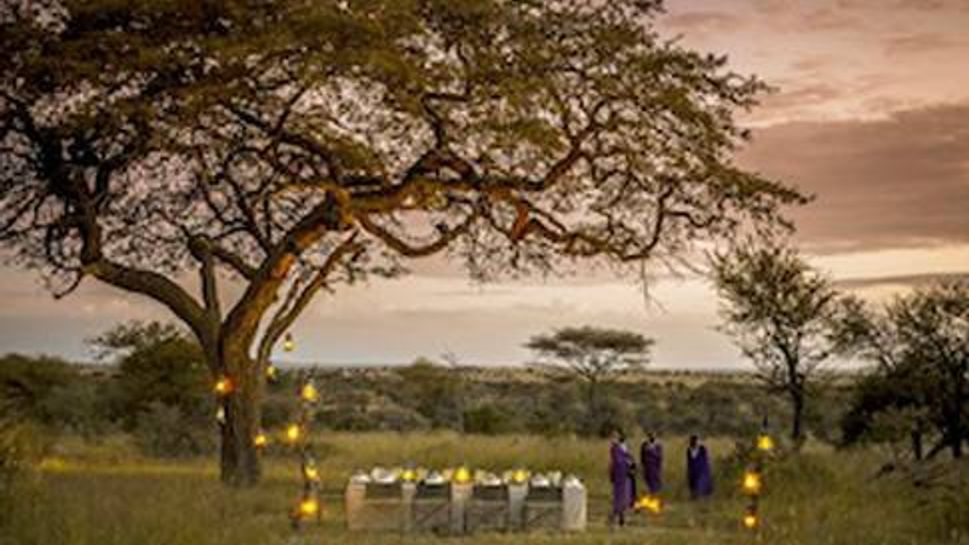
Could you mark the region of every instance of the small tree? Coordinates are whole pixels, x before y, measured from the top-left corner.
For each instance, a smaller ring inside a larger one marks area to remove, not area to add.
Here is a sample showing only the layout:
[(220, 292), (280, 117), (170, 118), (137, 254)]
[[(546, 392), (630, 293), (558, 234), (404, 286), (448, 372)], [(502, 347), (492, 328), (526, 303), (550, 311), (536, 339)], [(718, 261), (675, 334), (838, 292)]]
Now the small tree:
[[(872, 416), (891, 408), (904, 408), (922, 417), (911, 420), (911, 432), (916, 456), (920, 454), (922, 436), (928, 427), (940, 439), (927, 455), (933, 456), (944, 448), (949, 448), (954, 458), (962, 458), (964, 443), (969, 437), (969, 319), (969, 281), (941, 283), (915, 291), (890, 303), (880, 312), (873, 312), (858, 300), (850, 300), (841, 323), (841, 334), (845, 342), (861, 357), (876, 364), (875, 371), (867, 380), (868, 390), (888, 390), (893, 395), (881, 397), (883, 407), (873, 403), (878, 396), (858, 396), (855, 408), (858, 417)], [(891, 402), (884, 402), (885, 397), (892, 397)]]
[(598, 425), (600, 408), (599, 395), (599, 388), (602, 382), (609, 379), (619, 373), (632, 369), (640, 368), (648, 362), (650, 349), (654, 341), (634, 332), (585, 326), (559, 329), (550, 335), (537, 335), (531, 338), (525, 346), (535, 352), (541, 358), (562, 366), (567, 369), (579, 379), (585, 381), (587, 389), (587, 404), (590, 430)]
[(713, 269), (717, 290), (721, 298), (722, 330), (731, 335), (744, 354), (756, 367), (758, 377), (770, 392), (785, 394), (790, 402), (793, 414), (791, 437), (798, 444), (803, 438), (803, 420), (810, 389), (817, 379), (822, 365), (837, 348), (836, 336), (831, 333), (831, 324), (837, 308), (837, 293), (826, 278), (811, 268), (794, 250), (770, 241), (765, 246), (737, 248), (733, 252), (716, 256), (713, 261)]

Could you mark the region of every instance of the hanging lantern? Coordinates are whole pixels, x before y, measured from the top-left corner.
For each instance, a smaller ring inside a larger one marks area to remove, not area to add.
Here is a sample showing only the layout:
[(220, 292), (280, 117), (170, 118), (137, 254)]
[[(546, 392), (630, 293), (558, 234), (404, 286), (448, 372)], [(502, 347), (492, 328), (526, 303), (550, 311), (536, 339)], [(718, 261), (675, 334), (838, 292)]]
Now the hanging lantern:
[(220, 396), (225, 396), (229, 394), (233, 391), (233, 386), (232, 382), (228, 377), (223, 375), (216, 381), (213, 387), (216, 394)]
[(226, 413), (224, 407), (219, 406), (216, 412), (216, 418), (217, 422), (221, 425), (225, 425), (227, 421), (226, 417)]
[(529, 472), (524, 469), (518, 469), (513, 472), (512, 477), (512, 481), (517, 484), (522, 484), (526, 482), (529, 478)]
[(300, 391), (300, 396), (303, 401), (310, 403), (315, 403), (318, 401), (319, 397), (318, 391), (312, 381), (307, 381), (302, 387)]
[(774, 449), (774, 443), (772, 438), (767, 434), (761, 434), (757, 440), (757, 449), (763, 452), (768, 452)]
[(255, 435), (253, 439), (253, 445), (257, 448), (261, 449), (266, 447), (268, 444), (268, 438), (266, 434), (261, 431)]
[(278, 378), (278, 369), (274, 365), (270, 364), (266, 368), (266, 379), (270, 382), (275, 382)]
[(314, 461), (308, 460), (304, 466), (304, 475), (307, 480), (313, 482), (320, 482), (320, 476), (318, 468), (316, 466)]
[(742, 486), (744, 492), (750, 495), (757, 495), (760, 493), (762, 486), (762, 480), (760, 474), (753, 471), (747, 471), (744, 476)]
[(295, 349), (295, 342), (292, 334), (287, 332), (284, 338), (283, 347), (284, 351), (289, 352), (293, 352)]
[(400, 475), (400, 479), (405, 482), (413, 482), (417, 480), (417, 473), (414, 469), (408, 468), (402, 471)]
[(299, 424), (290, 424), (286, 429), (285, 435), (287, 440), (292, 443), (295, 443), (301, 439), (303, 433), (301, 428)]
[(747, 510), (742, 519), (742, 523), (744, 527), (749, 530), (754, 530), (758, 528), (760, 524), (760, 522), (755, 508), (752, 507)]

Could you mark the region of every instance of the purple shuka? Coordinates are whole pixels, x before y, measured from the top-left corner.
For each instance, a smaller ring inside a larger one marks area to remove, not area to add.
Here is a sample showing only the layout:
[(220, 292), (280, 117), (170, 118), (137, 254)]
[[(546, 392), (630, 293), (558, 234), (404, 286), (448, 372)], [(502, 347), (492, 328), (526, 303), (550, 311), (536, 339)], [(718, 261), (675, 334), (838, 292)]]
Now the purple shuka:
[(642, 443), (640, 455), (643, 471), (644, 480), (649, 494), (658, 494), (662, 489), (662, 472), (663, 454), (662, 445), (658, 442), (647, 442)]
[(609, 474), (613, 490), (613, 515), (620, 515), (633, 504), (632, 490), (632, 485), (630, 477), (631, 461), (631, 457), (621, 444), (617, 443), (612, 443), (610, 450), (610, 463)]
[(707, 449), (702, 444), (697, 447), (687, 449), (687, 467), (688, 481), (691, 497), (695, 499), (705, 497), (711, 495), (713, 491), (713, 482)]

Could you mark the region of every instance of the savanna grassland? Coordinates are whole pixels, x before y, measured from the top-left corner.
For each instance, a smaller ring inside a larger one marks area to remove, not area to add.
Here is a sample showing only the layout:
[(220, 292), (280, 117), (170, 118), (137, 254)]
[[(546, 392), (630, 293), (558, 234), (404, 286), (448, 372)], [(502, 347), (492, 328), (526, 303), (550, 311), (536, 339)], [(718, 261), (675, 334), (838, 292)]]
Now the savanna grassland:
[[(9, 504), (0, 543), (7, 545), (176, 545), (338, 543), (453, 543), (670, 544), (788, 543), (793, 544), (935, 544), (967, 542), (968, 505), (953, 498), (940, 498), (937, 491), (919, 489), (900, 476), (875, 476), (884, 454), (874, 450), (837, 451), (813, 442), (799, 455), (780, 456), (766, 470), (766, 494), (762, 506), (764, 525), (759, 535), (743, 531), (737, 522), (745, 501), (736, 493), (740, 466), (732, 461), (733, 441), (710, 439), (717, 489), (714, 499), (698, 504), (687, 501), (683, 476), (683, 439), (667, 438), (667, 509), (659, 518), (636, 514), (630, 527), (615, 532), (607, 528), (606, 444), (600, 440), (528, 435), (467, 436), (449, 432), (396, 433), (388, 432), (325, 433), (315, 437), (324, 487), (323, 525), (310, 524), (297, 533), (291, 529), (287, 515), (301, 488), (295, 456), (282, 449), (266, 454), (264, 483), (250, 490), (232, 490), (221, 485), (214, 456), (165, 460), (142, 455), (125, 436), (113, 436), (96, 441), (62, 438), (38, 467), (18, 482), (16, 500)], [(589, 487), (589, 530), (582, 534), (487, 534), (456, 538), (349, 533), (344, 529), (341, 490), (350, 471), (378, 464), (393, 465), (408, 462), (439, 468), (463, 463), (473, 467), (498, 469), (522, 465), (536, 469), (557, 468), (580, 475)]]

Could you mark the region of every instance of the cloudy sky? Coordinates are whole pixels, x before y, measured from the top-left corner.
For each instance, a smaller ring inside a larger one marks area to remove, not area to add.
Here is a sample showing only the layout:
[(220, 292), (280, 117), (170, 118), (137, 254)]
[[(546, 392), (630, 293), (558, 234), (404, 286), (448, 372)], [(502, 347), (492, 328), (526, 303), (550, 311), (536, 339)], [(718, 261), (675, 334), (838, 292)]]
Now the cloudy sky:
[[(792, 213), (798, 227), (797, 239), (813, 263), (848, 288), (877, 301), (938, 276), (969, 273), (969, 0), (667, 0), (668, 14), (659, 22), (664, 34), (695, 48), (728, 54), (735, 70), (759, 74), (777, 90), (743, 120), (755, 129), (755, 140), (739, 159), (744, 166), (792, 183), (817, 197), (814, 203)], [(512, 364), (529, 360), (521, 345), (532, 334), (567, 325), (594, 324), (634, 329), (656, 338), (655, 365), (664, 367), (719, 368), (745, 365), (728, 340), (715, 331), (717, 302), (708, 284), (700, 278), (658, 279), (647, 303), (636, 286), (607, 278), (580, 278), (567, 281), (472, 285), (457, 271), (439, 263), (424, 263), (408, 278), (356, 287), (319, 299), (294, 330), (299, 348), (290, 359), (327, 363), (406, 363), (421, 354), (434, 357), (448, 350), (468, 364)], [(167, 318), (164, 311), (151, 304), (90, 282), (69, 300), (54, 302), (31, 275), (0, 268), (0, 351), (45, 352), (76, 358), (90, 358), (83, 339), (121, 320)]]

